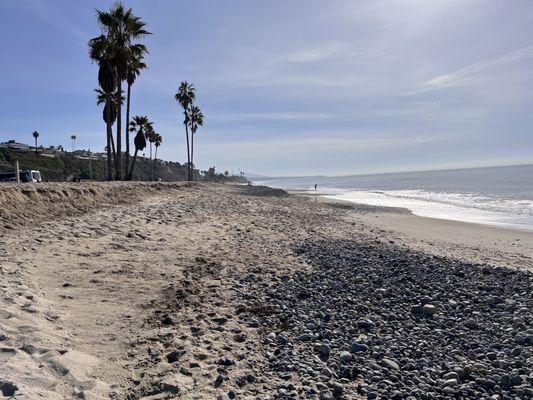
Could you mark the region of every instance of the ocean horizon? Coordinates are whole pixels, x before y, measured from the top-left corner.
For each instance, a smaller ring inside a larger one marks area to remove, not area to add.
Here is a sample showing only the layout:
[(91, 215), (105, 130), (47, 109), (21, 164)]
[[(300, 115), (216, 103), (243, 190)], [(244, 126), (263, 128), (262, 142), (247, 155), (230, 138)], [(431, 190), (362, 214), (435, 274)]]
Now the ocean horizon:
[(533, 164), (424, 171), (334, 176), (285, 177), (257, 179), (254, 183), (291, 190), (299, 190), (315, 192), (315, 183), (317, 186), (316, 193), (327, 198), (372, 205), (404, 208), (418, 216), (467, 222), (523, 230), (533, 230)]

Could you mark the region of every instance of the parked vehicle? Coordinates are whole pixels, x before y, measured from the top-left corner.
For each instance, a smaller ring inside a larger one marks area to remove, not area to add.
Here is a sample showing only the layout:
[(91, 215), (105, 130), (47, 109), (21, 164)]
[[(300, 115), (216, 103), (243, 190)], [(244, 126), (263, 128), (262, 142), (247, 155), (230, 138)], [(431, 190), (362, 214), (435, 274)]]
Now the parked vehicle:
[[(33, 182), (42, 182), (40, 171), (34, 170), (27, 170), (23, 171), (19, 171), (20, 182), (28, 183)], [(14, 172), (0, 173), (0, 182), (16, 182), (16, 173)]]

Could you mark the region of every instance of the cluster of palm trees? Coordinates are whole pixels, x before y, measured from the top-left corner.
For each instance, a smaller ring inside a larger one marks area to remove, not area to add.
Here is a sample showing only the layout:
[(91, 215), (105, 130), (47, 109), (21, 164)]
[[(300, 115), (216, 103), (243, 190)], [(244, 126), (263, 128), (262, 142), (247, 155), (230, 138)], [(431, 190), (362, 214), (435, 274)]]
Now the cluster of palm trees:
[(154, 165), (152, 173), (152, 179), (154, 178), (155, 170), (155, 162), (157, 158), (157, 152), (158, 148), (162, 143), (162, 136), (156, 132), (153, 126), (153, 122), (150, 122), (147, 116), (135, 116), (130, 123), (129, 131), (134, 134), (135, 134), (134, 141), (135, 150), (128, 177), (130, 181), (133, 177), (133, 172), (139, 149), (140, 151), (144, 150), (147, 145), (147, 141), (149, 142), (150, 150), (150, 160), (152, 160), (152, 145), (156, 146), (155, 147)]
[[(195, 104), (196, 96), (196, 90), (193, 84), (183, 81), (175, 95), (175, 100), (182, 106), (184, 113), (184, 118), (183, 123), (185, 127), (187, 148), (187, 180), (192, 181), (193, 179), (194, 155), (194, 136), (197, 131), (198, 127), (203, 125), (204, 117), (199, 107)], [(189, 130), (190, 132), (190, 141), (189, 138)]]
[[(143, 59), (148, 53), (146, 46), (137, 41), (152, 34), (145, 29), (146, 25), (140, 18), (134, 15), (131, 8), (127, 9), (120, 3), (115, 3), (109, 11), (97, 11), (97, 17), (101, 30), (101, 35), (89, 40), (89, 56), (99, 66), (98, 77), (99, 88), (95, 89), (98, 105), (104, 105), (102, 117), (106, 124), (107, 150), (107, 180), (132, 179), (138, 152), (145, 149), (148, 141), (150, 148), (150, 159), (152, 159), (152, 145), (156, 146), (154, 162), (157, 158), (157, 150), (162, 142), (162, 137), (154, 130), (153, 123), (148, 120), (147, 116), (134, 116), (130, 123), (130, 108), (132, 87), (142, 70), (147, 67)], [(203, 125), (204, 117), (200, 109), (195, 103), (196, 91), (193, 85), (183, 81), (174, 97), (183, 109), (187, 148), (187, 180), (193, 180), (194, 157), (194, 138), (199, 126)], [(126, 101), (125, 160), (122, 159), (122, 104)], [(134, 135), (134, 155), (130, 161), (130, 133)], [(125, 99), (122, 87), (124, 81), (128, 87)], [(113, 126), (116, 121), (116, 135), (113, 137)]]
[[(122, 86), (124, 81), (127, 85), (126, 128), (129, 124), (131, 95), (131, 88), (142, 69), (147, 68), (143, 58), (148, 52), (146, 46), (137, 41), (151, 34), (145, 28), (146, 24), (138, 17), (134, 15), (132, 9), (126, 9), (121, 3), (117, 3), (108, 11), (97, 10), (97, 17), (101, 30), (100, 36), (94, 38), (89, 41), (89, 56), (99, 67), (98, 75), (97, 104), (104, 104), (103, 119), (106, 124), (107, 149), (107, 180), (113, 180), (113, 163), (114, 165), (114, 180), (131, 179), (134, 163), (130, 163), (130, 146), (129, 129), (125, 130), (126, 145), (124, 162), (122, 158), (122, 105), (124, 101)], [(116, 142), (113, 136), (112, 127), (116, 121)]]

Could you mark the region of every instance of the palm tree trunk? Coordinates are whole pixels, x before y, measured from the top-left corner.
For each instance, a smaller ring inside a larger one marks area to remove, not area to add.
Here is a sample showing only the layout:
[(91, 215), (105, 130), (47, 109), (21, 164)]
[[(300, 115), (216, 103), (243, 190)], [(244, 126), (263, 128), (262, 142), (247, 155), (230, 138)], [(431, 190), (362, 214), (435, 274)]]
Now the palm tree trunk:
[(194, 132), (191, 131), (191, 158), (190, 177), (190, 181), (193, 181), (193, 173), (194, 163), (193, 159), (194, 143)]
[[(112, 170), (112, 161), (111, 156), (112, 146), (112, 125), (106, 121), (107, 137), (107, 181), (113, 181)], [(111, 109), (108, 105), (107, 110), (107, 121), (110, 121), (111, 117)], [(107, 101), (109, 105), (111, 99), (110, 94), (107, 94)], [(113, 147), (114, 148), (114, 144)]]
[(155, 149), (154, 163), (153, 170), (153, 180), (155, 180), (157, 161), (156, 162), (157, 158), (157, 154), (158, 146), (156, 146)]
[(114, 164), (116, 164), (116, 154), (115, 143), (114, 138), (112, 132), (112, 125), (110, 125), (111, 129), (111, 136), (110, 140), (111, 142), (112, 158)]
[(113, 132), (112, 134), (112, 128), (111, 124), (106, 124), (107, 126), (107, 178), (108, 182), (113, 180), (112, 165), (112, 155), (111, 144)]
[[(187, 152), (187, 179), (189, 182), (190, 178), (190, 153), (189, 140), (188, 125), (186, 122), (185, 126), (186, 130)], [(186, 112), (185, 113), (186, 115)]]
[(119, 82), (117, 94), (117, 123), (116, 138), (117, 136), (116, 143), (116, 159), (115, 166), (116, 176), (116, 180), (122, 180), (122, 175), (121, 152), (121, 147), (122, 142), (121, 131), (122, 126), (121, 113), (121, 104), (122, 82), (119, 78)]
[(150, 180), (153, 180), (153, 170), (152, 153), (152, 142), (149, 142), (150, 150), (150, 165), (152, 166), (151, 170), (152, 169), (150, 176)]
[(129, 85), (128, 83), (127, 96), (127, 100), (126, 119), (125, 136), (126, 142), (125, 165), (125, 173), (129, 172), (130, 152), (130, 134), (129, 129), (130, 109), (131, 87), (130, 83)]
[(133, 173), (136, 160), (138, 151), (138, 150), (136, 147), (132, 161), (129, 174), (128, 176), (128, 180), (132, 180), (133, 178)]
[(37, 136), (35, 139), (35, 151), (37, 154), (37, 145), (38, 147)]

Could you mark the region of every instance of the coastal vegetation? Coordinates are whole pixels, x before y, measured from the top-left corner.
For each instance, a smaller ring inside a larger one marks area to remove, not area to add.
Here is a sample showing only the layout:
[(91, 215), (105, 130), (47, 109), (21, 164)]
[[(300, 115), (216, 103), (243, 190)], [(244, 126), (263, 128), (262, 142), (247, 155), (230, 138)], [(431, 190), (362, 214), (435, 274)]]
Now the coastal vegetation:
[[(49, 157), (33, 151), (24, 151), (0, 148), (0, 173), (12, 171), (15, 160), (19, 161), (20, 170), (36, 169), (40, 171), (45, 181), (55, 181), (90, 180), (99, 181), (106, 180), (107, 172), (107, 163), (105, 157), (95, 156), (89, 160), (87, 157), (83, 158), (67, 153), (59, 154), (55, 157)], [(160, 179), (167, 182), (188, 180), (188, 166), (177, 162), (156, 159), (151, 160), (140, 152), (136, 158), (134, 170), (131, 179), (138, 181), (148, 181), (154, 179)], [(233, 182), (248, 182), (242, 174), (237, 175), (220, 173), (212, 167), (205, 171), (193, 170), (194, 179), (200, 181)], [(154, 145), (157, 151), (159, 141), (155, 141)]]

